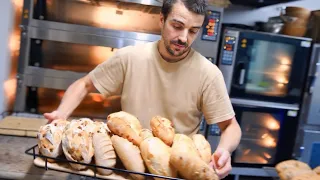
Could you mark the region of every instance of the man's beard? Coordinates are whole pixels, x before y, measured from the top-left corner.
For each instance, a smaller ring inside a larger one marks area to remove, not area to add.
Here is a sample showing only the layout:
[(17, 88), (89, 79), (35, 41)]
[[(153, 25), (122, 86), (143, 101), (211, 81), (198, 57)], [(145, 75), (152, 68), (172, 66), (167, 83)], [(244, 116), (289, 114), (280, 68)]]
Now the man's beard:
[[(181, 40), (171, 40), (168, 45), (168, 41), (165, 40), (164, 43), (167, 51), (170, 55), (175, 56), (177, 57), (182, 55), (190, 50), (190, 46), (189, 48), (188, 43), (184, 42), (186, 43), (179, 41)], [(176, 51), (170, 48), (171, 43), (172, 44), (177, 44), (185, 47), (185, 49), (183, 51), (179, 52)]]

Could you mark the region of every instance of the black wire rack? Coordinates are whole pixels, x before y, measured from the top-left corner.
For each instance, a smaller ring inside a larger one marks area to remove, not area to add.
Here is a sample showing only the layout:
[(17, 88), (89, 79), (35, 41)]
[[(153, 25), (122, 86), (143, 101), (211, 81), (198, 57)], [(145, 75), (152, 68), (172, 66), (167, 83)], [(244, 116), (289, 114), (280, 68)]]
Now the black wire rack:
[[(172, 180), (183, 180), (183, 179), (157, 175), (148, 173), (144, 173), (131, 171), (123, 169), (115, 168), (100, 166), (93, 164), (89, 164), (78, 162), (70, 161), (66, 159), (61, 157), (55, 158), (50, 157), (42, 155), (39, 153), (38, 152), (38, 145), (34, 145), (25, 151), (26, 154), (33, 156), (33, 159), (36, 159), (36, 157), (39, 157), (43, 159), (45, 163), (44, 167), (46, 171), (47, 170), (49, 169), (48, 166), (48, 159), (54, 160), (56, 163), (61, 162), (66, 163), (70, 163), (84, 165), (88, 167), (90, 167), (94, 169), (94, 173), (93, 178), (98, 179), (102, 179), (97, 176), (97, 168), (107, 169), (108, 170), (112, 170), (116, 172), (119, 172), (133, 174), (141, 175), (147, 177), (158, 178)], [(82, 176), (86, 176), (88, 175), (84, 175)], [(87, 176), (90, 177), (92, 176)]]

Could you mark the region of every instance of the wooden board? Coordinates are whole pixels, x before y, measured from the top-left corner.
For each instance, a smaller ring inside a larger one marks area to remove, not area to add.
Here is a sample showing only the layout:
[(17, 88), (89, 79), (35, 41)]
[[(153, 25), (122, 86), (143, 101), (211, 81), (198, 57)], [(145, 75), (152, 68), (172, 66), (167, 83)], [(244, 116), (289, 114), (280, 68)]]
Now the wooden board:
[(37, 135), (38, 129), (39, 131), (40, 126), (47, 124), (48, 121), (46, 119), (36, 118), (21, 117), (13, 116), (8, 116), (6, 117), (0, 121), (0, 134), (7, 135), (23, 136), (32, 137), (36, 137)]
[[(88, 169), (80, 171), (74, 170), (71, 167), (68, 163), (53, 163), (47, 162), (47, 165), (48, 169), (52, 169), (54, 170), (66, 172), (80, 175), (94, 177), (94, 173), (93, 169), (88, 168)], [(122, 174), (118, 173), (114, 173), (108, 176), (101, 175), (97, 173), (96, 176), (97, 177), (102, 179), (119, 180), (130, 180), (131, 178), (125, 173)], [(39, 167), (45, 168), (45, 161), (41, 158), (38, 157), (34, 159), (34, 164)]]

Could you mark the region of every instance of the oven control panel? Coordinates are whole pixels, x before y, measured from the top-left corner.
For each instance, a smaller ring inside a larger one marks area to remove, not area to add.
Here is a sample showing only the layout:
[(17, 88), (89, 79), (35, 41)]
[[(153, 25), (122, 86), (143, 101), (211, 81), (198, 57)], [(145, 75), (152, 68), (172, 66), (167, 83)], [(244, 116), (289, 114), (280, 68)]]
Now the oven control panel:
[(225, 36), (224, 41), (222, 55), (221, 63), (224, 65), (232, 65), (233, 58), (234, 54), (236, 39), (235, 37), (231, 36)]
[(205, 22), (204, 25), (202, 37), (203, 40), (216, 41), (217, 41), (219, 34), (218, 34), (220, 26), (220, 12), (209, 10), (207, 12), (207, 17), (208, 17)]

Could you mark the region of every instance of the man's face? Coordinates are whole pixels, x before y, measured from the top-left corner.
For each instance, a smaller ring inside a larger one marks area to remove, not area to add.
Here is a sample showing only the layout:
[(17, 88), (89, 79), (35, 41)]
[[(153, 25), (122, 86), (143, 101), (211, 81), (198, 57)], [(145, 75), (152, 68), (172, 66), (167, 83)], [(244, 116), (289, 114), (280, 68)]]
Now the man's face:
[(161, 13), (161, 19), (162, 37), (167, 51), (171, 56), (178, 57), (183, 55), (189, 51), (191, 45), (195, 39), (203, 23), (204, 19), (203, 15), (196, 14), (190, 11), (185, 7), (183, 3), (178, 1), (178, 2), (174, 4), (172, 10), (168, 15), (166, 21)]

